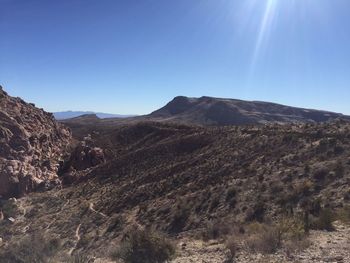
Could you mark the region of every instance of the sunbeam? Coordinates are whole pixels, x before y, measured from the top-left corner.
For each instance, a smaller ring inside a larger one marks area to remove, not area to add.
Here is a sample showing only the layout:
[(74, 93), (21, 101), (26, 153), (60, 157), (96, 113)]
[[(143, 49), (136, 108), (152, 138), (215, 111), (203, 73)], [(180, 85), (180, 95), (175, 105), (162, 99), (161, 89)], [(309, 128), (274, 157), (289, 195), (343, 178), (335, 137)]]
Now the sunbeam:
[(266, 4), (265, 9), (260, 25), (254, 51), (253, 54), (252, 65), (252, 69), (254, 72), (254, 68), (261, 51), (262, 47), (264, 43), (268, 38), (268, 36), (270, 33), (271, 27), (273, 23), (276, 13), (278, 2), (278, 0), (266, 0)]

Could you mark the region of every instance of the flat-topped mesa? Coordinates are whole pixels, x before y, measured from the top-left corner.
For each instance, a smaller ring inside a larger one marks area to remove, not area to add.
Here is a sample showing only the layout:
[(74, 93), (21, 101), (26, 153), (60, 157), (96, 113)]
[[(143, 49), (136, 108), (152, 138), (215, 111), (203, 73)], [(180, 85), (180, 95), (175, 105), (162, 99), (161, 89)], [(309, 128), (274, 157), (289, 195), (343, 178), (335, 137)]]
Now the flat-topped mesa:
[(341, 117), (350, 121), (350, 117), (338, 113), (287, 106), (269, 102), (251, 101), (223, 98), (218, 98), (205, 96), (198, 98), (191, 98), (182, 96), (178, 96), (161, 108), (150, 114), (149, 117), (158, 120), (204, 125), (235, 125), (256, 124), (279, 123), (283, 124), (290, 123), (313, 123), (331, 121)]
[(71, 134), (70, 130), (62, 125), (57, 123), (51, 114), (37, 108), (32, 104), (27, 103), (21, 99), (9, 96), (0, 85), (0, 196), (4, 198), (17, 197), (42, 187), (48, 186), (57, 180), (57, 172), (59, 159), (65, 153), (71, 139)]

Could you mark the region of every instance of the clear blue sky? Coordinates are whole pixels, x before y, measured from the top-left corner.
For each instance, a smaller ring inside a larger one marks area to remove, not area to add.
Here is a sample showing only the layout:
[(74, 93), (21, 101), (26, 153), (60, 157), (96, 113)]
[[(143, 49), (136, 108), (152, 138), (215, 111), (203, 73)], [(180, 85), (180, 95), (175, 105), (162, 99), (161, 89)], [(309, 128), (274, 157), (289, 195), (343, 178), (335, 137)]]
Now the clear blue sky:
[(183, 95), (197, 97), (202, 95), (243, 99), (271, 101), (289, 105), (329, 110), (350, 114), (350, 0), (344, 0), (58, 0), (0, 0), (0, 82), (11, 95), (19, 96), (49, 111), (70, 110), (88, 110), (126, 114), (138, 114), (147, 113), (163, 105), (177, 95)]

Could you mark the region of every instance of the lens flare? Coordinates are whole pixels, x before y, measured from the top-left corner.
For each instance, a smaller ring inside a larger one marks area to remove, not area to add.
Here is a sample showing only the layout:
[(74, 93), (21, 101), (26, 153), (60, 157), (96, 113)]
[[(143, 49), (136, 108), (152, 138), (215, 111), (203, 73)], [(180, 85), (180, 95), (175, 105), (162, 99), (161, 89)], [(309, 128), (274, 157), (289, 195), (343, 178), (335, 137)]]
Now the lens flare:
[(262, 48), (262, 47), (267, 40), (269, 36), (276, 14), (277, 7), (278, 3), (278, 0), (266, 0), (265, 8), (260, 25), (253, 55), (252, 64), (252, 69), (254, 72), (254, 68)]

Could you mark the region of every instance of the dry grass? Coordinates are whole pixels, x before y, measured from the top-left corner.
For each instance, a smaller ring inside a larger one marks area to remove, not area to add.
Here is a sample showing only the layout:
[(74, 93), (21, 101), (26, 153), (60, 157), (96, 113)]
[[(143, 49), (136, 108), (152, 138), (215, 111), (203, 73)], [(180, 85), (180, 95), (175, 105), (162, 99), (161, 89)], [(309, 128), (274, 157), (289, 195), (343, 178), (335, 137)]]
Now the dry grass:
[(57, 253), (60, 248), (60, 243), (58, 239), (47, 239), (42, 235), (36, 234), (32, 236), (27, 236), (17, 243), (9, 247), (4, 251), (0, 252), (0, 262), (5, 263), (48, 263), (53, 256)]
[(126, 263), (161, 263), (166, 262), (172, 258), (175, 254), (175, 247), (172, 242), (159, 233), (152, 230), (142, 230), (135, 227), (127, 232), (118, 250), (111, 255), (114, 260), (122, 259)]

